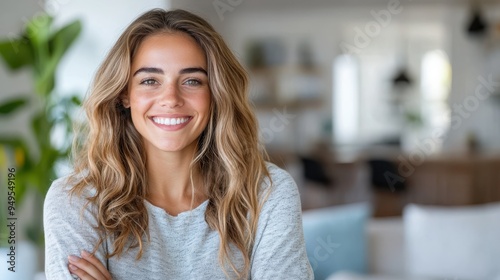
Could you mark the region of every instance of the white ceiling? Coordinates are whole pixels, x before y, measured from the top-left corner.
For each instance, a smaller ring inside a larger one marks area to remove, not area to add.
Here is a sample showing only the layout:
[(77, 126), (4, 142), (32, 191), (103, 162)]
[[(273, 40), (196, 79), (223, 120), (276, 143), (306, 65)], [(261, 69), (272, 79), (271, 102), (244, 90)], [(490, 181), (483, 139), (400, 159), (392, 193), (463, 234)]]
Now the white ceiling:
[[(225, 4), (228, 3), (235, 3), (235, 8), (244, 7), (246, 11), (254, 10), (258, 11), (267, 10), (302, 9), (313, 9), (336, 6), (375, 6), (386, 5), (392, 1), (399, 1), (397, 0), (211, 0), (207, 1), (191, 0), (171, 0), (172, 7), (177, 8), (189, 8), (199, 10), (214, 10), (214, 6), (217, 2)], [(399, 0), (402, 6), (407, 3), (416, 4), (435, 4), (468, 5), (474, 2), (478, 2), (481, 5), (500, 4), (500, 0), (425, 0)]]

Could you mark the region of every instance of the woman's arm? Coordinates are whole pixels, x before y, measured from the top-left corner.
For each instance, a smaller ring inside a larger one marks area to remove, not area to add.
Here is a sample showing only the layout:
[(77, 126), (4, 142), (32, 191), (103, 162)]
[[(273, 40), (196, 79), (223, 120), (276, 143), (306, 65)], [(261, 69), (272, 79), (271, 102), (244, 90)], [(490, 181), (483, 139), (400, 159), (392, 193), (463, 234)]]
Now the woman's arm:
[(69, 256), (69, 270), (83, 280), (111, 280), (112, 278), (109, 272), (101, 262), (93, 255), (85, 251), (82, 251), (81, 258), (76, 256)]
[[(99, 235), (95, 228), (97, 224), (95, 213), (90, 206), (83, 208), (87, 200), (84, 198), (90, 194), (86, 193), (82, 198), (75, 195), (71, 197), (69, 195), (70, 186), (66, 185), (65, 177), (54, 181), (46, 196), (44, 204), (44, 221), (45, 243), (45, 272), (48, 279), (74, 279), (69, 270), (69, 255), (81, 257), (82, 250), (92, 252), (99, 239)], [(94, 254), (101, 264), (106, 264), (106, 242), (104, 241)]]
[(300, 196), (296, 184), (289, 174), (282, 170), (274, 166), (270, 166), (269, 168), (273, 182), (273, 189), (263, 207), (259, 219), (259, 224), (252, 256), (251, 279), (286, 279), (305, 280), (313, 279), (313, 273), (306, 252), (302, 222)]

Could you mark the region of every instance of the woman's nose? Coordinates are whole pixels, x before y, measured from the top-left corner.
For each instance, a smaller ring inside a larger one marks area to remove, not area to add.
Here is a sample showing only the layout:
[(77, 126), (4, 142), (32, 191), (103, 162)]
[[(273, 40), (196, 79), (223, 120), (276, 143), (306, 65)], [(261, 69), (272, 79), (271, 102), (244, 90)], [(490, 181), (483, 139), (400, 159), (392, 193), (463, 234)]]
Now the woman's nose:
[(163, 89), (162, 90), (159, 100), (159, 104), (163, 107), (173, 108), (182, 106), (183, 105), (183, 101), (179, 91), (176, 85), (175, 84), (171, 84), (169, 85), (165, 85)]

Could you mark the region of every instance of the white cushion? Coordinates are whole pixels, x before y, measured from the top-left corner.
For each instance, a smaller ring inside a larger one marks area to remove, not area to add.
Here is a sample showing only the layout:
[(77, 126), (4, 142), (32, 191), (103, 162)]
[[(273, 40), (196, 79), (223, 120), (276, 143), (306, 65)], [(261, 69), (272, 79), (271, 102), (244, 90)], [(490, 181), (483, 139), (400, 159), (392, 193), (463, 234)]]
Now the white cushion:
[(479, 206), (459, 207), (437, 207), (410, 205), (405, 208), (404, 215), (405, 237), (407, 257), (407, 272), (411, 275), (432, 277), (442, 279), (495, 279), (500, 273), (500, 204), (496, 203)]
[(369, 270), (371, 274), (382, 275), (401, 276), (405, 275), (405, 255), (404, 248), (405, 244), (404, 239), (404, 228), (402, 218), (398, 217), (396, 218), (378, 218), (370, 220), (367, 227), (369, 240), (368, 242)]

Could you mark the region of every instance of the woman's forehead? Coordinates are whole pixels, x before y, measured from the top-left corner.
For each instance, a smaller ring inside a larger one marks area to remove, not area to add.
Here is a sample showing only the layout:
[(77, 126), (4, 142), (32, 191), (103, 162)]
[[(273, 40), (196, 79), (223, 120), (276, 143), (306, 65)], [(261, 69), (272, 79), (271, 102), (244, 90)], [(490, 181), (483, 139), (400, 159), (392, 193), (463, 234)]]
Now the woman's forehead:
[(173, 33), (160, 33), (148, 36), (140, 44), (132, 61), (132, 69), (137, 69), (143, 67), (152, 67), (167, 68), (163, 70), (188, 67), (200, 67), (206, 69), (207, 65), (205, 54), (203, 50), (193, 38), (188, 35), (181, 32), (177, 32)]

